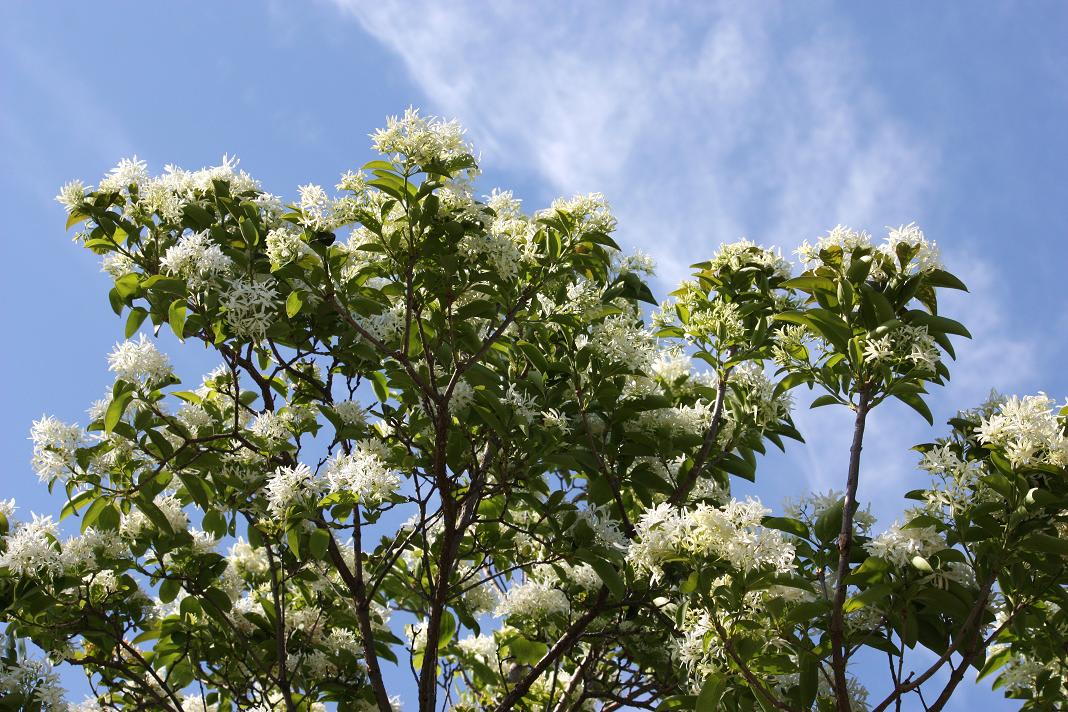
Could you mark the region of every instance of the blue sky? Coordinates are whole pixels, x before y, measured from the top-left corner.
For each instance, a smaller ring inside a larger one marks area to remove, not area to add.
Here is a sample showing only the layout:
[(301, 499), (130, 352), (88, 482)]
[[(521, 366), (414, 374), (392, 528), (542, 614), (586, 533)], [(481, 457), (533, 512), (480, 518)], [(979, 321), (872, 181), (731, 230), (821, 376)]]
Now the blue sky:
[[(1068, 6), (1058, 2), (1002, 3), (560, 3), (276, 2), (90, 3), (9, 2), (0, 7), (0, 188), (9, 205), (0, 232), (7, 257), (0, 366), (8, 375), (0, 418), (1, 498), (17, 497), (21, 514), (58, 510), (29, 469), (28, 424), (44, 412), (85, 423), (84, 409), (112, 382), (104, 359), (123, 329), (106, 304), (107, 283), (93, 256), (69, 243), (55, 190), (71, 177), (93, 182), (121, 157), (136, 153), (158, 172), (166, 162), (196, 168), (235, 153), (268, 190), (292, 198), (299, 183), (333, 184), (340, 173), (370, 159), (367, 134), (410, 104), (462, 121), (482, 152), (483, 188), (512, 187), (532, 211), (560, 194), (601, 190), (618, 212), (621, 243), (653, 254), (660, 266), (659, 295), (723, 242), (745, 236), (787, 251), (841, 222), (873, 232), (915, 220), (939, 243), (948, 267), (966, 280), (972, 293), (947, 299), (943, 311), (969, 325), (977, 339), (961, 346), (952, 384), (932, 398), (937, 417), (977, 403), (992, 386), (1007, 393), (1067, 394), (1064, 269), (1068, 261)], [(873, 416), (860, 490), (886, 525), (901, 510), (900, 493), (922, 483), (907, 448), (933, 437), (913, 413), (890, 406)], [(843, 480), (848, 416), (823, 409), (797, 418), (810, 444), (767, 463), (758, 490), (770, 504), (809, 488), (828, 489)], [(193, 378), (213, 365), (205, 353), (163, 338), (181, 373)], [(955, 708), (1015, 709), (979, 687), (963, 691)]]

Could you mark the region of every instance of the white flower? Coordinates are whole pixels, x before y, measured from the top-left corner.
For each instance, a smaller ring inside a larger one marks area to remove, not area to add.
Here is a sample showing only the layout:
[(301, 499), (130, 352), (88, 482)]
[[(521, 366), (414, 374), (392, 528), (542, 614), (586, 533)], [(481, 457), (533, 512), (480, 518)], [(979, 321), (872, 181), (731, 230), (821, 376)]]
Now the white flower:
[(46, 416), (41, 419), (33, 422), (31, 429), (31, 438), (34, 444), (32, 466), (42, 482), (48, 482), (57, 478), (65, 482), (70, 475), (72, 469), (76, 467), (76, 459), (75, 450), (83, 444), (83, 432), (77, 424), (66, 424), (51, 416)]
[(496, 589), (493, 585), (487, 582), (469, 589), (464, 592), (463, 597), (464, 602), (472, 613), (477, 614), (493, 611), (500, 602), (500, 598)]
[(64, 206), (68, 213), (73, 213), (75, 209), (85, 201), (85, 187), (82, 181), (78, 180), (74, 180), (63, 185), (56, 197), (55, 200)]
[(207, 230), (182, 237), (176, 244), (168, 249), (161, 260), (161, 266), (164, 272), (188, 279), (192, 287), (199, 288), (204, 286), (214, 279), (227, 275), (232, 271), (233, 261), (223, 253), (220, 246), (212, 241)]
[(14, 532), (6, 538), (7, 551), (0, 555), (0, 567), (5, 567), (17, 575), (36, 579), (46, 574), (59, 574), (64, 569), (60, 550), (56, 544), (57, 528), (51, 517), (33, 514), (33, 521), (20, 524)]
[(650, 332), (635, 325), (634, 320), (626, 315), (614, 315), (595, 325), (591, 331), (589, 343), (592, 349), (607, 360), (619, 363), (631, 370), (641, 372), (649, 368), (657, 352), (655, 338)]
[(373, 507), (388, 499), (400, 486), (400, 478), (396, 471), (389, 468), (383, 457), (383, 453), (371, 441), (360, 441), (353, 452), (347, 455), (339, 454), (331, 464), (326, 474), (329, 490), (333, 492), (350, 492), (356, 496), (361, 504)]
[(17, 508), (15, 498), (5, 500), (0, 500), (0, 517), (6, 520), (9, 525), (10, 525), (14, 512)]
[(348, 171), (340, 177), (339, 182), (335, 187), (338, 190), (343, 190), (355, 193), (363, 193), (367, 188), (366, 177), (362, 170), (357, 172)]
[(344, 424), (351, 426), (360, 426), (366, 424), (366, 411), (358, 402), (349, 400), (335, 402), (332, 406), (335, 412)]
[(59, 675), (53, 669), (51, 664), (46, 660), (30, 658), (24, 658), (11, 664), (0, 660), (0, 699), (4, 699), (11, 695), (31, 697), (46, 712), (65, 712), (69, 709), (63, 698), (64, 692), (60, 684)]
[(228, 560), (241, 574), (253, 576), (261, 575), (267, 572), (269, 567), (269, 561), (264, 548), (254, 548), (240, 536), (229, 550)]
[(784, 279), (789, 277), (791, 273), (791, 266), (782, 256), (781, 252), (778, 248), (772, 249), (764, 248), (744, 238), (732, 243), (722, 243), (719, 249), (710, 261), (709, 269), (713, 272), (719, 274), (725, 270), (737, 271), (745, 267), (756, 266), (771, 272), (772, 276), (776, 276)]
[(925, 558), (947, 547), (945, 541), (932, 527), (920, 527), (904, 529), (896, 522), (890, 528), (864, 545), (869, 554), (879, 557), (899, 567), (909, 566), (915, 556), (920, 556)]
[(371, 135), (373, 147), (380, 153), (392, 156), (398, 161), (405, 157), (417, 165), (425, 165), (434, 162), (444, 161), (471, 154), (473, 148), (462, 139), (465, 131), (457, 121), (446, 122), (433, 116), (421, 117), (417, 109), (408, 108), (402, 118), (388, 117), (386, 128), (377, 130)]
[(334, 205), (322, 187), (315, 184), (308, 184), (298, 187), (300, 199), (299, 208), (302, 214), (301, 223), (310, 229), (322, 231), (329, 231), (337, 227), (334, 219)]
[(79, 570), (86, 567), (94, 567), (98, 565), (98, 556), (107, 559), (116, 558), (124, 554), (129, 549), (116, 531), (98, 530), (90, 527), (82, 535), (68, 539), (62, 547), (61, 561), (64, 571)]
[(149, 180), (146, 163), (135, 156), (131, 158), (121, 160), (99, 183), (99, 192), (118, 192), (126, 190), (131, 184), (140, 186)]
[(498, 647), (494, 637), (487, 635), (481, 634), (476, 636), (467, 636), (457, 641), (457, 646), (461, 652), (467, 655), (478, 658), (484, 663), (488, 663), (496, 660)]
[(581, 233), (597, 232), (607, 234), (614, 231), (617, 223), (603, 194), (599, 193), (591, 193), (583, 195), (576, 195), (568, 199), (560, 198), (554, 200), (549, 209), (540, 213), (538, 217), (547, 217), (558, 211), (568, 213), (576, 224), (576, 232)]
[(795, 251), (804, 267), (809, 268), (822, 263), (822, 259), (819, 254), (822, 251), (836, 248), (842, 251), (842, 265), (847, 268), (850, 263), (851, 253), (856, 249), (871, 248), (871, 237), (865, 232), (859, 232), (842, 225), (838, 225), (825, 236), (819, 238), (816, 245), (811, 245), (807, 240)]
[(226, 310), (226, 319), (229, 326), (237, 335), (255, 340), (263, 338), (274, 319), (277, 306), (276, 300), (277, 294), (274, 280), (269, 278), (260, 280), (240, 278), (234, 281), (222, 296), (221, 301)]
[(399, 339), (403, 333), (405, 322), (405, 306), (404, 302), (398, 302), (379, 314), (368, 317), (362, 326), (376, 340), (389, 344)]
[(689, 509), (678, 509), (664, 503), (645, 511), (639, 519), (636, 529), (638, 537), (629, 547), (628, 558), (636, 568), (648, 571), (655, 582), (662, 573), (662, 563), (681, 554), (697, 557), (723, 560), (738, 570), (770, 569), (783, 574), (793, 570), (794, 547), (779, 531), (763, 528), (759, 522), (770, 511), (756, 500), (748, 499), (744, 501), (732, 500), (723, 507), (714, 507), (702, 502)]
[(1045, 464), (1062, 467), (1068, 464), (1068, 440), (1065, 436), (1063, 426), (1055, 411), (1055, 403), (1044, 393), (1021, 398), (1014, 396), (1002, 402), (995, 412), (983, 419), (975, 431), (981, 443), (1001, 448), (1012, 464), (1017, 467), (1038, 464)]
[(294, 467), (279, 467), (268, 480), (265, 486), (268, 502), (268, 510), (273, 514), (280, 517), (284, 516), (288, 508), (320, 493), (322, 485), (315, 477), (308, 465), (301, 463)]
[(271, 260), (272, 265), (279, 266), (290, 263), (311, 252), (310, 248), (301, 238), (301, 233), (288, 224), (269, 231), (265, 239), (267, 257)]
[(172, 367), (167, 356), (158, 351), (154, 344), (142, 334), (137, 342), (130, 340), (117, 344), (108, 358), (109, 370), (115, 372), (118, 378), (133, 383), (155, 384), (172, 376)]
[(251, 432), (270, 441), (273, 445), (286, 440), (290, 437), (294, 420), (290, 412), (281, 413), (270, 411), (264, 411), (255, 418), (250, 427)]
[(495, 609), (495, 617), (525, 617), (535, 619), (541, 619), (556, 614), (566, 614), (570, 609), (570, 604), (564, 592), (544, 582), (536, 581), (527, 581), (510, 589)]
[(101, 271), (105, 272), (115, 278), (121, 277), (136, 271), (137, 266), (133, 259), (126, 255), (118, 252), (114, 252), (106, 254), (101, 262)]
[(899, 261), (898, 249), (902, 247), (910, 253), (914, 252), (906, 264), (902, 265), (903, 270), (910, 273), (921, 273), (941, 268), (940, 253), (935, 242), (928, 242), (922, 230), (914, 223), (894, 228), (888, 226), (889, 234), (880, 249), (895, 261)]

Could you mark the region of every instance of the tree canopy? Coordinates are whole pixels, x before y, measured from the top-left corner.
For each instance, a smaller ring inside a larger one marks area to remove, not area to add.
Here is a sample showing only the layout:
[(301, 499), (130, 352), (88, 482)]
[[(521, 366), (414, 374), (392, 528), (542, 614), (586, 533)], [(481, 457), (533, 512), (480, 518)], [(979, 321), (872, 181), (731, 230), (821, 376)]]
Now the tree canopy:
[[(268, 193), (232, 160), (194, 172), (171, 166), (154, 178), (138, 159), (123, 160), (93, 188), (70, 182), (59, 195), (80, 246), (102, 256), (113, 311), (125, 319), (125, 338), (107, 358), (115, 384), (90, 410), (87, 428), (46, 416), (32, 425), (34, 471), (68, 499), (58, 519), (77, 518), (81, 534), (65, 538), (52, 516), (17, 517), (14, 501), (0, 502), (0, 621), (6, 624), (0, 693), (11, 708), (98, 710), (476, 710), (831, 710), (942, 709), (966, 674), (987, 675), (1028, 710), (1061, 709), (1066, 696), (1065, 539), (1066, 412), (1043, 394), (995, 399), (955, 416), (941, 437), (916, 447), (930, 484), (906, 494), (917, 506), (884, 532), (858, 503), (865, 425), (870, 411), (896, 399), (931, 421), (926, 392), (949, 379), (954, 337), (970, 337), (965, 326), (938, 312), (939, 294), (964, 288), (915, 224), (892, 229), (881, 242), (841, 225), (797, 250), (799, 266), (748, 240), (724, 244), (661, 304), (645, 282), (653, 267), (645, 255), (625, 255), (611, 236), (617, 224), (601, 194), (575, 196), (528, 215), (509, 191), (476, 199), (477, 162), (460, 126), (410, 110), (371, 136), (378, 158), (341, 177), (333, 198), (320, 185), (303, 185), (292, 204)], [(801, 438), (790, 416), (797, 396), (854, 412), (853, 446), (841, 454), (842, 492), (810, 496), (777, 515), (753, 498), (732, 498), (731, 478), (756, 479), (761, 454)], [(219, 366), (197, 383), (183, 384), (149, 335), (163, 330), (217, 355)], [(83, 667), (97, 694), (83, 703), (66, 703), (48, 660)], [(863, 650), (885, 656), (887, 679), (873, 696), (854, 672)], [(398, 701), (384, 667), (414, 678), (418, 696)]]

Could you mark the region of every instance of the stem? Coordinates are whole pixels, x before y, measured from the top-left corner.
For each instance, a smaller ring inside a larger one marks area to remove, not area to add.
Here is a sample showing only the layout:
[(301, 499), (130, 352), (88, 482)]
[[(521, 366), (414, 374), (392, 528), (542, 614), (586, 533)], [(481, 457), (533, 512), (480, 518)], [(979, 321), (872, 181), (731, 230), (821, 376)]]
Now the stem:
[(501, 701), (494, 709), (494, 712), (506, 712), (511, 709), (519, 702), (539, 676), (563, 654), (571, 649), (581, 636), (590, 623), (599, 615), (608, 598), (609, 588), (602, 586), (591, 608), (573, 623), (559, 640), (546, 653), (523, 678)]
[(668, 503), (674, 506), (680, 505), (685, 499), (694, 486), (708, 461), (710, 453), (716, 442), (722, 421), (724, 401), (727, 388), (727, 377), (732, 369), (728, 368), (719, 379), (711, 424), (693, 465), (682, 481), (668, 499)]
[(854, 515), (857, 508), (856, 497), (859, 481), (859, 469), (866, 419), (870, 405), (868, 389), (862, 389), (859, 394), (859, 401), (855, 409), (856, 413), (853, 439), (851, 447), (841, 528), (838, 540), (839, 553), (830, 631), (832, 639), (832, 664), (838, 712), (851, 712), (847, 691), (846, 665), (847, 661), (844, 646), (844, 616), (843, 611), (847, 590), (846, 577), (848, 573), (853, 544), (853, 529)]
[(329, 553), (341, 577), (353, 595), (361, 636), (360, 636), (369, 678), (376, 702), (381, 712), (392, 712), (392, 706), (384, 682), (376, 650), (374, 629), (370, 617), (370, 600), (363, 577), (360, 514), (358, 508), (354, 513), (355, 524), (353, 529), (355, 573), (349, 570), (332, 534), (328, 541)]

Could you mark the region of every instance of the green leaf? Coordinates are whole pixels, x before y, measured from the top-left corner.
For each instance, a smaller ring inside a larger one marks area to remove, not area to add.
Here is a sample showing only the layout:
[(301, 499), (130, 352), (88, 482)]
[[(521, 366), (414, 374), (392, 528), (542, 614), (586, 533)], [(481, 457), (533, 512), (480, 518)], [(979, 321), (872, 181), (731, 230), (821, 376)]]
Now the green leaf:
[(446, 610), (442, 612), (440, 623), (438, 649), (440, 650), (446, 647), (453, 637), (457, 629), (457, 625), (456, 620), (452, 613)]
[(1039, 532), (1030, 535), (1021, 542), (1021, 546), (1028, 550), (1044, 553), (1048, 553), (1063, 556), (1068, 556), (1068, 540), (1063, 539)]
[(184, 341), (184, 326), (186, 321), (187, 309), (185, 299), (181, 298), (173, 301), (170, 305), (168, 311), (168, 321), (173, 332), (180, 341)]
[(814, 527), (814, 532), (821, 543), (828, 544), (836, 541), (841, 532), (844, 509), (844, 499), (839, 499), (835, 504), (829, 507), (818, 517)]
[(318, 560), (324, 560), (328, 549), (331, 536), (327, 530), (321, 529), (316, 529), (311, 533), (309, 543), (309, 550), (312, 557)]
[(935, 269), (924, 274), (925, 280), (929, 285), (936, 287), (949, 288), (967, 292), (968, 290), (965, 284), (955, 276), (950, 273), (939, 269)]
[(595, 571), (615, 598), (622, 599), (625, 595), (625, 584), (614, 565), (607, 561), (589, 552), (583, 552), (589, 555), (579, 555), (580, 558), (588, 563)]
[(829, 394), (827, 395), (819, 396), (812, 401), (810, 408), (812, 409), (829, 405), (836, 405), (841, 404), (841, 399)]
[(148, 315), (148, 311), (139, 306), (132, 309), (127, 319), (125, 329), (125, 338), (129, 339), (134, 334), (135, 334)]
[(807, 710), (811, 708), (818, 691), (818, 662), (816, 656), (802, 651), (799, 655), (799, 686), (800, 708)]
[(239, 223), (240, 231), (247, 245), (252, 246), (256, 245), (259, 240), (259, 235), (254, 223), (250, 220), (242, 218)]
[(804, 523), (797, 519), (785, 517), (777, 517), (767, 516), (761, 521), (764, 527), (778, 530), (804, 538), (808, 536), (808, 528)]
[(720, 705), (720, 701), (726, 686), (726, 679), (718, 675), (710, 675), (705, 681), (696, 699), (694, 708), (695, 712), (715, 712), (721, 709)]
[(373, 390), (377, 399), (384, 404), (389, 398), (390, 392), (385, 375), (378, 371), (373, 371), (369, 374), (372, 381)]
[(169, 603), (175, 600), (181, 588), (180, 581), (173, 579), (166, 579), (160, 583), (158, 594), (162, 603)]
[(140, 288), (140, 276), (137, 274), (128, 274), (120, 277), (115, 280), (115, 288), (120, 298), (126, 299), (137, 293)]
[(134, 395), (134, 391), (130, 390), (121, 392), (118, 396), (113, 397), (107, 408), (105, 416), (105, 432), (110, 434), (116, 426), (121, 420), (129, 403)]
[(933, 424), (933, 416), (929, 408), (926, 403), (918, 393), (895, 393), (894, 397), (908, 405), (925, 418), (929, 424)]
[(548, 651), (548, 645), (537, 641), (531, 641), (520, 635), (509, 640), (508, 647), (512, 654), (519, 663), (532, 665), (537, 663)]
[(303, 305), (303, 302), (298, 291), (294, 290), (288, 297), (286, 301), (286, 313), (289, 318), (293, 317), (298, 313), (299, 313)]

